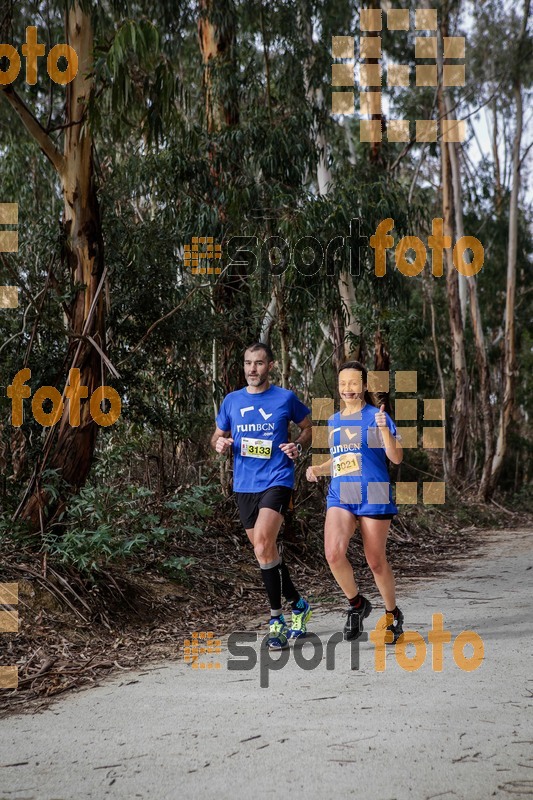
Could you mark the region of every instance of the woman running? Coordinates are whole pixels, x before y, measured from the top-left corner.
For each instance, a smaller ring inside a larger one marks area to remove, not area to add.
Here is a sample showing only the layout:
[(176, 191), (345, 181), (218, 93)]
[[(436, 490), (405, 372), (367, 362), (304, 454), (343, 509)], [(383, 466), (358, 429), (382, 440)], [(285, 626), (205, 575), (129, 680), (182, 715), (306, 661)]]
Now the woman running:
[(382, 405), (378, 412), (367, 391), (367, 371), (358, 361), (350, 361), (343, 364), (338, 371), (339, 394), (345, 408), (328, 419), (330, 459), (323, 464), (309, 467), (306, 476), (309, 481), (315, 481), (322, 475), (332, 475), (327, 499), (327, 510), (325, 522), (325, 555), (333, 575), (350, 603), (344, 633), (345, 640), (357, 639), (363, 631), (363, 621), (373, 609), (370, 601), (359, 593), (352, 566), (347, 558), (348, 545), (359, 521), (365, 556), (385, 605), (386, 613), (392, 615), (393, 623), (387, 627), (393, 634), (391, 644), (395, 643), (402, 632), (403, 615), (396, 605), (394, 576), (386, 558), (386, 543), (391, 521), (398, 510), (393, 502), (386, 458), (397, 465), (402, 462), (403, 454), (395, 424)]

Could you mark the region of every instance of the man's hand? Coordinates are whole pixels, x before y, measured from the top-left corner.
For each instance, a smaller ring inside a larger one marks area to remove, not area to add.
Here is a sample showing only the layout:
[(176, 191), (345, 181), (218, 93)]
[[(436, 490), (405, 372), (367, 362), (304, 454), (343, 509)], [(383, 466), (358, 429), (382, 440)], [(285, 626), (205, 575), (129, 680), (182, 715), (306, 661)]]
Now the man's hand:
[(233, 445), (234, 441), (232, 438), (229, 438), (221, 436), (216, 440), (215, 449), (217, 453), (223, 454)]
[(375, 418), (376, 425), (380, 428), (388, 428), (387, 421), (385, 411), (385, 406), (383, 403), (380, 408), (379, 412), (376, 413)]
[(293, 441), (289, 443), (284, 443), (279, 445), (280, 449), (292, 460), (296, 460), (299, 455), (299, 450), (297, 446)]

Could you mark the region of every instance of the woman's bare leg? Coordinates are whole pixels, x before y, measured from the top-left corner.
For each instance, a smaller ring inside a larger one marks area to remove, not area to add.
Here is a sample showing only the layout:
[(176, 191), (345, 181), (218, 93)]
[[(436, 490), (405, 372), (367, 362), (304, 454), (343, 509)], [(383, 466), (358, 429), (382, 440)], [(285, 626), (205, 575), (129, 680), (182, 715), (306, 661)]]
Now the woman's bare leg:
[(359, 593), (355, 579), (353, 568), (346, 555), (349, 542), (355, 531), (356, 523), (356, 517), (345, 509), (337, 507), (330, 507), (327, 511), (326, 516), (324, 534), (325, 555), (332, 573), (337, 583), (348, 599), (355, 597)]
[(386, 519), (373, 519), (362, 516), (360, 520), (360, 526), (366, 560), (373, 574), (376, 585), (385, 604), (385, 609), (391, 611), (396, 608), (395, 583), (394, 576), (386, 556), (386, 543), (391, 521)]

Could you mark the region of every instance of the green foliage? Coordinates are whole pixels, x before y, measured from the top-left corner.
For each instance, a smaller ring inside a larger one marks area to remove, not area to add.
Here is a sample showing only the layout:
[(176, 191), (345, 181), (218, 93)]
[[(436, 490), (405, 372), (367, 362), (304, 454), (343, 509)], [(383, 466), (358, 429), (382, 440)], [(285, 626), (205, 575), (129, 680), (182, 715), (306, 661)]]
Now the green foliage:
[[(70, 498), (59, 518), (44, 534), (43, 548), (60, 562), (74, 566), (82, 573), (93, 574), (113, 564), (136, 566), (141, 555), (144, 562), (149, 558), (155, 567), (179, 577), (187, 565), (193, 564), (188, 558), (171, 557), (161, 560), (158, 553), (167, 554), (172, 551), (173, 544), (184, 532), (199, 539), (205, 534), (203, 527), (214, 515), (218, 494), (207, 486), (190, 486), (166, 498), (158, 497), (157, 492), (137, 483), (133, 460), (147, 443), (147, 437), (143, 436), (124, 441), (118, 434), (113, 434), (95, 462), (90, 483)], [(55, 497), (60, 492), (60, 479), (55, 471), (49, 470), (43, 475), (43, 488)]]
[(159, 525), (159, 516), (146, 511), (146, 503), (155, 494), (143, 487), (131, 487), (129, 491), (105, 486), (88, 486), (81, 489), (79, 494), (72, 498), (58, 523), (59, 531), (54, 527), (44, 535), (44, 547), (53, 556), (57, 557), (60, 562), (73, 565), (81, 572), (95, 572), (111, 562), (121, 562), (156, 544), (165, 542), (170, 533), (169, 529)]
[(183, 583), (187, 577), (187, 568), (193, 566), (197, 563), (197, 559), (190, 557), (185, 557), (172, 557), (162, 562), (161, 567), (162, 571), (169, 575), (170, 577)]
[[(219, 473), (207, 446), (216, 403), (228, 384), (237, 389), (241, 353), (248, 340), (258, 337), (274, 284), (281, 290), (288, 325), (292, 386), (309, 397), (335, 393), (331, 342), (322, 345), (325, 328), (346, 315), (339, 298), (338, 275), (350, 256), (347, 244), (332, 276), (323, 267), (306, 277), (291, 263), (279, 282), (272, 274), (265, 242), (272, 236), (283, 236), (292, 251), (299, 238), (313, 235), (323, 248), (336, 236), (348, 237), (351, 218), (360, 218), (362, 236), (371, 237), (380, 219), (393, 218), (396, 237), (415, 234), (427, 242), (432, 217), (441, 216), (439, 145), (381, 143), (378, 161), (372, 161), (368, 145), (359, 141), (358, 118), (335, 119), (330, 113), (331, 35), (358, 34), (359, 12), (348, 0), (245, 1), (213, 3), (213, 19), (223, 36), (236, 34), (223, 64), (213, 75), (214, 102), (223, 110), (236, 101), (239, 121), (206, 131), (205, 71), (197, 39), (199, 4), (191, 1), (84, 2), (92, 15), (95, 39), (95, 87), (90, 112), (108, 284), (106, 288), (108, 353), (120, 376), (113, 384), (122, 397), (122, 418), (112, 430), (101, 433), (90, 481), (47, 535), (46, 546), (60, 558), (89, 571), (117, 559), (129, 563), (168, 544), (179, 529), (199, 540), (219, 498), (200, 484), (200, 469), (217, 486)], [(24, 288), (20, 309), (0, 313), (0, 383), (4, 388), (23, 365), (30, 366), (32, 392), (40, 385), (64, 386), (72, 337), (64, 310), (76, 288), (64, 260), (63, 202), (59, 180), (4, 98), (0, 96), (0, 200), (20, 203), (20, 250), (0, 261), (0, 284), (17, 282)], [(403, 277), (390, 263), (385, 279), (374, 278), (371, 248), (366, 248), (360, 276), (355, 276), (355, 315), (363, 331), (351, 344), (361, 348), (368, 367), (373, 367), (375, 333), (379, 330), (390, 353), (392, 369), (417, 369), (419, 398), (441, 396), (431, 328), (431, 299), (448, 409), (454, 392), (445, 279)], [(501, 397), (501, 333), (505, 299), (510, 190), (502, 175), (501, 197), (497, 196), (493, 153), (486, 153), (471, 175), (463, 168), (465, 233), (481, 238), (487, 258), (477, 283), (495, 398)], [(506, 114), (506, 125), (500, 124), (500, 145), (509, 155), (513, 132), (510, 83), (519, 63), (526, 88), (532, 75), (529, 43), (517, 53), (518, 10), (492, 0), (475, 6), (475, 29), (469, 33), (467, 91), (457, 95), (459, 114), (474, 113), (477, 101)], [(530, 208), (522, 204), (519, 221), (516, 318), (518, 375), (515, 400), (522, 428), (511, 443), (521, 459), (517, 473), (514, 459), (504, 480), (509, 488), (531, 476), (532, 359), (530, 270), (533, 249)], [(33, 419), (26, 399), (22, 447), (9, 426), (10, 404), (2, 391), (0, 398), (0, 458), (6, 452), (0, 525), (7, 531), (47, 434)], [(224, 244), (223, 268), (228, 266), (226, 242), (234, 235), (254, 236), (257, 267), (233, 280), (194, 276), (184, 267), (183, 250), (193, 237), (207, 235)], [(32, 88), (19, 78), (15, 88), (61, 151), (66, 90), (50, 84), (40, 58), (39, 81)], [(427, 88), (391, 93), (390, 117), (417, 119), (432, 115), (436, 93)], [(383, 50), (393, 62), (414, 64), (414, 34), (393, 33), (383, 28)], [(33, 2), (13, 3), (13, 18), (7, 28), (14, 43), (22, 42), (27, 21), (39, 16), (40, 8)], [(50, 41), (64, 41), (64, 4), (51, 0), (46, 9)], [(475, 418), (478, 385), (472, 332), (467, 314), (466, 347)], [(327, 196), (318, 196), (316, 170), (325, 154), (334, 182)], [(470, 4), (452, 4), (452, 35), (460, 35)], [(401, 470), (430, 470), (425, 452), (412, 451)], [(224, 355), (227, 381), (211, 374), (214, 344)], [(54, 473), (46, 472), (41, 480), (52, 496), (64, 490)], [(279, 324), (274, 322), (270, 343), (279, 355), (281, 342)], [(311, 88), (324, 90), (323, 106), (307, 94), (306, 77)], [(317, 124), (324, 133), (328, 151), (322, 153), (314, 135)], [(171, 554), (164, 563), (179, 572), (181, 556)], [(501, 48), (502, 32), (509, 45), (512, 54)], [(15, 469), (16, 447), (23, 453)]]
[[(132, 486), (125, 488), (101, 484), (82, 488), (77, 496), (73, 496), (56, 524), (44, 534), (43, 548), (61, 562), (75, 566), (80, 572), (95, 573), (112, 564), (136, 563), (137, 557), (142, 553), (144, 558), (160, 546), (165, 553), (176, 534), (184, 530), (199, 537), (204, 533), (198, 522), (212, 516), (214, 509), (203, 501), (199, 486), (180, 494), (179, 499), (163, 503), (156, 514), (149, 509), (154, 506), (155, 492), (140, 486)], [(180, 575), (185, 566), (193, 563), (192, 559), (172, 557), (161, 562), (162, 570)], [(172, 510), (176, 525), (160, 524), (164, 510)]]

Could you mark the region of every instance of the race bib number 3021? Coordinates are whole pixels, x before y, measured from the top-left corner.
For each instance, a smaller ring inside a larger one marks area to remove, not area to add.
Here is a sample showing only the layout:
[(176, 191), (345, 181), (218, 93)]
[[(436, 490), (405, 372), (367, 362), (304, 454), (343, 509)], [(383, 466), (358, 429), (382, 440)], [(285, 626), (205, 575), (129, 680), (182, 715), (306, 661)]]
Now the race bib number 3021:
[(361, 475), (360, 464), (360, 455), (352, 452), (350, 453), (346, 453), (338, 456), (333, 459), (333, 477), (336, 477), (348, 475)]
[(270, 459), (272, 454), (272, 446), (273, 444), (271, 440), (261, 439), (242, 438), (241, 443), (241, 456), (266, 459)]

